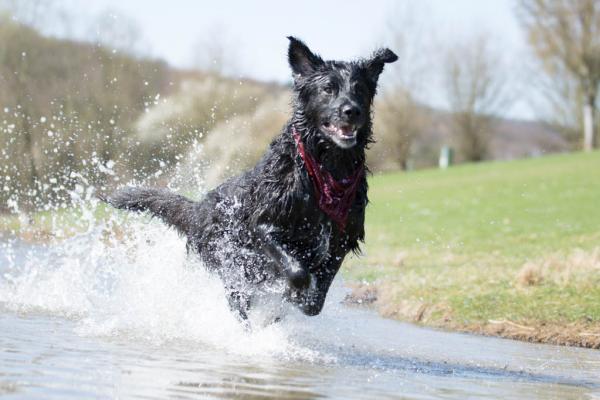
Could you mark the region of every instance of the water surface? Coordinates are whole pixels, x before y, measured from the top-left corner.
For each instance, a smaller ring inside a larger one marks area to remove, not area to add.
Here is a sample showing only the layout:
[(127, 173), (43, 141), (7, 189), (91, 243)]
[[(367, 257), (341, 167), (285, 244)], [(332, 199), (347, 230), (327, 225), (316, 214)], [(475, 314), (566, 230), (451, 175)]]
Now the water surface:
[(85, 234), (58, 244), (36, 245), (5, 239), (0, 245), (0, 395), (9, 398), (102, 398), (191, 399), (195, 398), (294, 399), (325, 398), (350, 399), (517, 398), (600, 399), (600, 353), (594, 350), (542, 345), (431, 330), (383, 319), (368, 310), (346, 307), (340, 303), (345, 291), (338, 280), (321, 315), (310, 319), (292, 311), (281, 323), (245, 332), (230, 314), (219, 282), (206, 274), (201, 266), (186, 258), (183, 241), (157, 224), (133, 220), (132, 231), (118, 239), (105, 234), (106, 227), (96, 227)]

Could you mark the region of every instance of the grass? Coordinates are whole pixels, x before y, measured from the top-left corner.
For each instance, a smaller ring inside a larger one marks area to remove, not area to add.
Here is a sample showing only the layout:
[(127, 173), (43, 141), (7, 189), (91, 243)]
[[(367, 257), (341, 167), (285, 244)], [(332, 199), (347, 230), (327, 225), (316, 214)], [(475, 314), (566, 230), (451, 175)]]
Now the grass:
[[(372, 282), (379, 290), (379, 306), (388, 314), (433, 325), (462, 327), (504, 320), (527, 325), (564, 324), (573, 323), (600, 324), (600, 262), (591, 259), (600, 243), (600, 152), (554, 156), (507, 162), (495, 162), (457, 166), (446, 170), (428, 170), (405, 174), (397, 173), (374, 176), (370, 181), (370, 204), (367, 211), (365, 256), (347, 262), (344, 272), (346, 280)], [(523, 269), (532, 267), (539, 279), (522, 279)], [(579, 255), (575, 264), (574, 251)]]

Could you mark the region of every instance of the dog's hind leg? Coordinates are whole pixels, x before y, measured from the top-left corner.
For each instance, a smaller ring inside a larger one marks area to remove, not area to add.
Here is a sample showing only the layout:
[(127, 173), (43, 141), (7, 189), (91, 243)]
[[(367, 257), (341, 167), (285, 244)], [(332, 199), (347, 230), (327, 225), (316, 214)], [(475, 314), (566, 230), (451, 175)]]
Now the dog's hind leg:
[(173, 227), (183, 234), (189, 234), (190, 228), (196, 215), (194, 211), (195, 202), (184, 197), (171, 192), (165, 189), (151, 188), (126, 187), (118, 190), (108, 197), (99, 196), (100, 199), (116, 208), (140, 212), (145, 211), (149, 211), (153, 216), (157, 216), (170, 226)]

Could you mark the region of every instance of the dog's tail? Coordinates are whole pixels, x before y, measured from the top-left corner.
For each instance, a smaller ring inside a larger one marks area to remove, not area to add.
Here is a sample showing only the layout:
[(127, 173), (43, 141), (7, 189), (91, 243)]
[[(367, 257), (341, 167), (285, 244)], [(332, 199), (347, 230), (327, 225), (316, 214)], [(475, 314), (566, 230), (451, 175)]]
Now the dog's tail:
[(176, 229), (181, 233), (187, 235), (193, 223), (194, 214), (194, 202), (180, 195), (173, 193), (166, 189), (152, 188), (126, 187), (116, 191), (109, 196), (99, 196), (100, 199), (116, 208), (132, 211), (140, 212), (149, 211), (152, 215), (160, 218), (168, 225)]

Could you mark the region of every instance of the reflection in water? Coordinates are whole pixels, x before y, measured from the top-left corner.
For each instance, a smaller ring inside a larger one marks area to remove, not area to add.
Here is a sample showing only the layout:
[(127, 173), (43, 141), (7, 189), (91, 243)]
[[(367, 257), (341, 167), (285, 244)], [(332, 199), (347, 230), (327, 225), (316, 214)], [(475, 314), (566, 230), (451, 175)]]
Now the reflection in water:
[(0, 395), (22, 398), (115, 398), (119, 397), (168, 398), (242, 398), (246, 399), (367, 398), (580, 398), (600, 393), (600, 353), (590, 350), (542, 345), (434, 331), (379, 318), (368, 311), (340, 306), (343, 288), (334, 287), (323, 314), (310, 319), (292, 312), (279, 324), (246, 333), (228, 311), (219, 282), (207, 275), (201, 267), (185, 259), (184, 245), (176, 235), (142, 219), (131, 222), (135, 228), (128, 238), (117, 241), (103, 238), (102, 231), (93, 231), (56, 246), (34, 246), (5, 241), (0, 246)]

